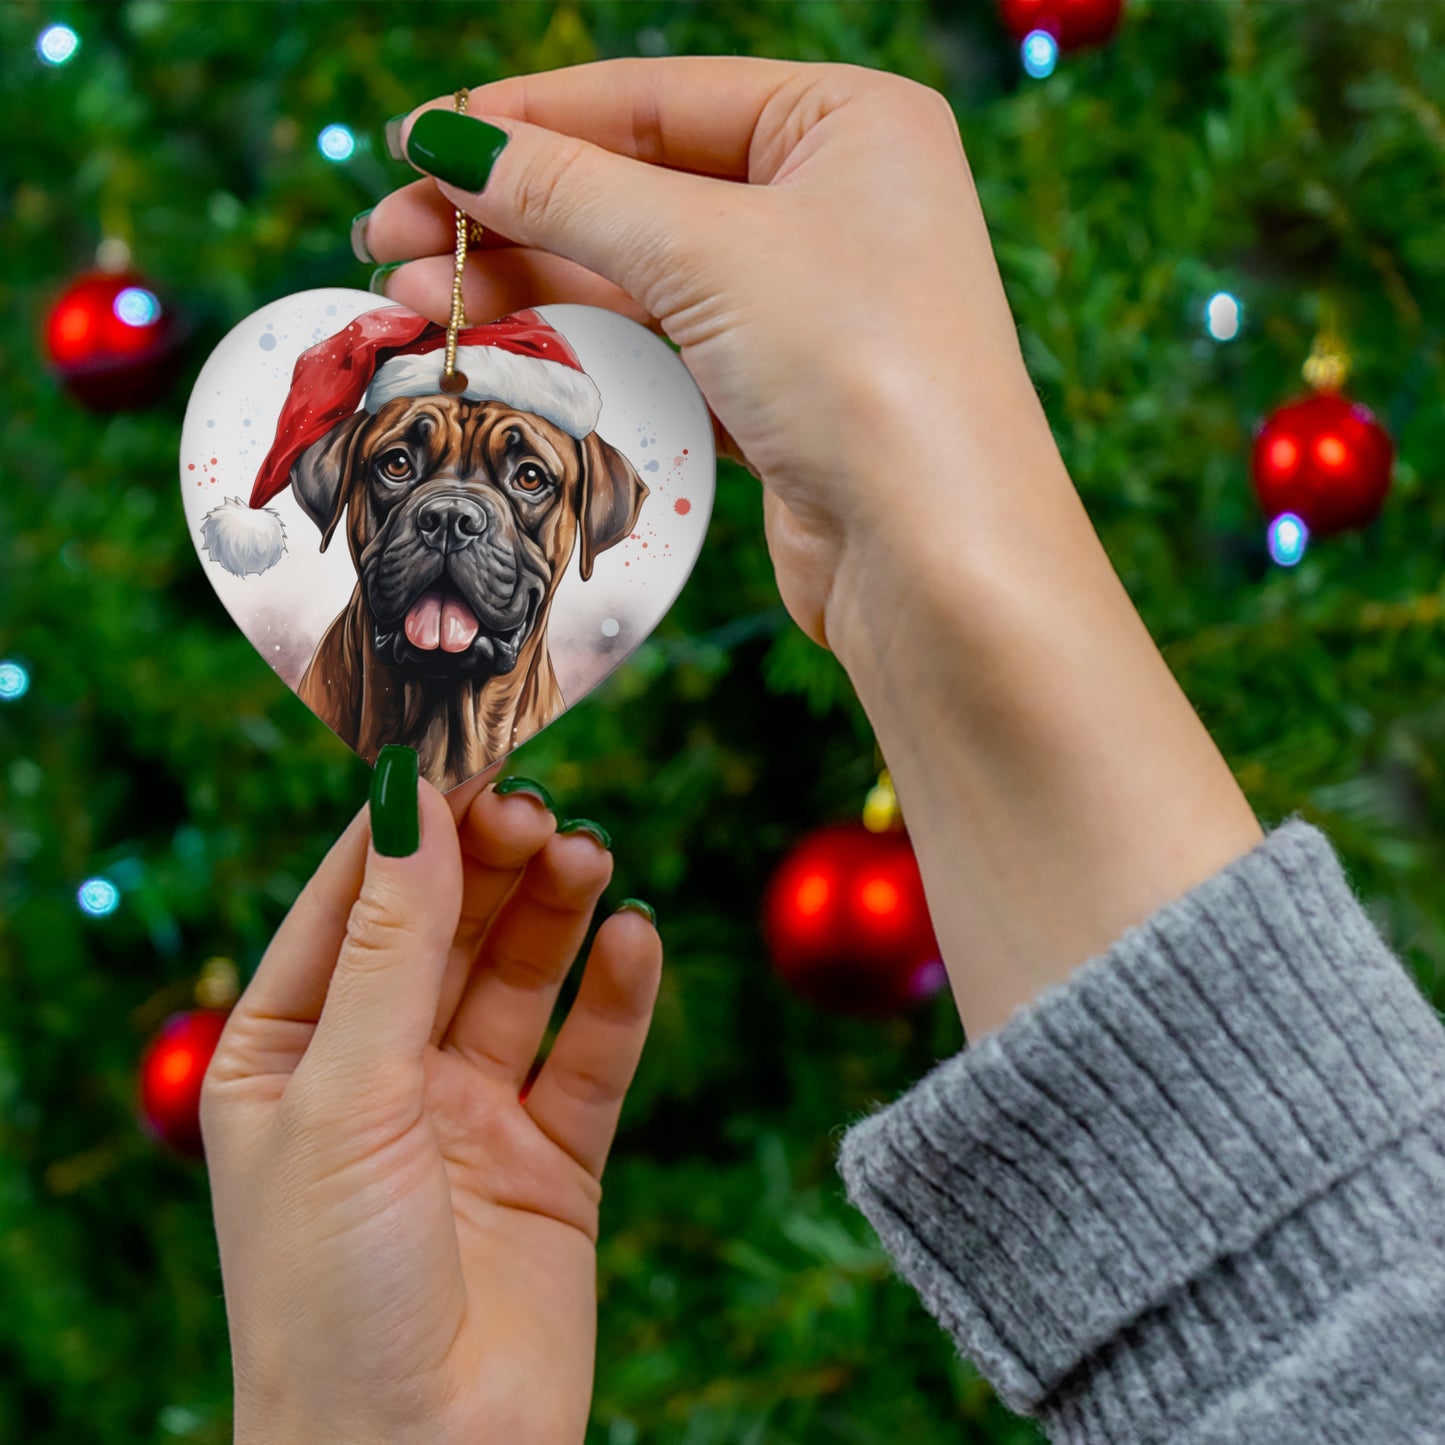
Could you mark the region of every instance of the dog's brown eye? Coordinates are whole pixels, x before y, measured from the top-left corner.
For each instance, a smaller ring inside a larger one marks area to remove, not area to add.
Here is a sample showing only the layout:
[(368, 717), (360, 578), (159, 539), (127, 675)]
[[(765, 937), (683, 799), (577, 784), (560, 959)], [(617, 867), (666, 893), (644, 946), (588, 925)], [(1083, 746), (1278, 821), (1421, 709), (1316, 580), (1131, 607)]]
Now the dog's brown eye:
[(546, 484), (548, 478), (541, 468), (534, 464), (525, 464), (518, 470), (514, 479), (516, 484), (525, 491), (534, 492)]
[(412, 462), (408, 453), (401, 449), (395, 449), (381, 456), (378, 463), (379, 472), (387, 481), (398, 482), (408, 480), (412, 475)]

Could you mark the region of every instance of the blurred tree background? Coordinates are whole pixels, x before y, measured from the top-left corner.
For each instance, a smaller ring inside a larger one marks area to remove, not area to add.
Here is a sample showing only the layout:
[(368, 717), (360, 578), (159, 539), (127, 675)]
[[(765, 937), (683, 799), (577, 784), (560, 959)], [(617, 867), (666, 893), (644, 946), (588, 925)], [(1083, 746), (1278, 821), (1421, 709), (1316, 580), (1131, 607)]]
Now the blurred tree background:
[[(367, 793), (368, 771), (289, 693), (236, 630), (202, 574), (177, 501), (177, 441), (188, 385), (211, 346), (245, 313), (287, 292), (368, 282), (346, 244), (350, 217), (412, 174), (385, 157), (383, 119), (460, 85), (609, 55), (736, 52), (887, 67), (941, 88), (954, 103), (1033, 373), (1078, 486), (1133, 598), (1267, 824), (1298, 810), (1330, 832), (1376, 917), (1438, 1002), (1445, 996), (1445, 653), (1441, 653), (1445, 354), (1445, 6), (1134, 0), (1115, 41), (1029, 80), (990, 0), (973, 3), (169, 3), (132, 0), (1, 8), (0, 383), (6, 440), (0, 496), (0, 656), (28, 669), (29, 690), (0, 707), (0, 1440), (59, 1445), (230, 1440), (230, 1363), (205, 1171), (146, 1138), (135, 1117), (136, 1059), (211, 954), (234, 957), (245, 979), (298, 887)], [(599, 1372), (591, 1436), (597, 1445), (1035, 1441), (951, 1349), (845, 1201), (831, 1161), (840, 1129), (962, 1044), (946, 997), (903, 1020), (834, 1018), (790, 996), (770, 971), (757, 920), (766, 879), (791, 844), (824, 821), (855, 816), (877, 767), (869, 727), (835, 662), (796, 631), (777, 602), (753, 478), (724, 463), (710, 535), (696, 573), (656, 635), (584, 703), (513, 756), (508, 769), (545, 780), (566, 813), (602, 819), (615, 835), (616, 881), (604, 906), (635, 893), (656, 903), (669, 960), (656, 1024), (606, 1181)], [(1337, 306), (1356, 366), (1348, 391), (1374, 407), (1400, 447), (1392, 496), (1373, 528), (1313, 545), (1297, 568), (1271, 565), (1247, 475), (1253, 425), (1292, 395), (1327, 299)], [(78, 408), (45, 369), (40, 336), (46, 309), (114, 236), (191, 329), (186, 372), (147, 408), (103, 417)], [(1205, 333), (1205, 303), (1222, 289), (1244, 301), (1244, 330), (1227, 344)], [(119, 908), (99, 919), (77, 908), (77, 886), (94, 875), (120, 888)], [(42, 64), (36, 38), (61, 21), (81, 39), (66, 65)], [(335, 164), (316, 145), (331, 123), (354, 130), (355, 153)], [(877, 265), (907, 265), (907, 235)]]

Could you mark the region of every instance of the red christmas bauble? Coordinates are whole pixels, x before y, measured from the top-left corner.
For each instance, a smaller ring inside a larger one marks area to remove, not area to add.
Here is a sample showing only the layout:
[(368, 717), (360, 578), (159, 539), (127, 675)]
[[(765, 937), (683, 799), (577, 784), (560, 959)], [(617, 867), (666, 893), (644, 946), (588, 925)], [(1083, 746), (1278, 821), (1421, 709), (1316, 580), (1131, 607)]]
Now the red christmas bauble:
[(204, 1154), (199, 1117), (201, 1085), (227, 1019), (228, 1010), (202, 1009), (170, 1016), (148, 1046), (139, 1065), (139, 1107), (142, 1120), (153, 1133), (180, 1152), (198, 1157)]
[(135, 274), (99, 271), (81, 276), (64, 291), (49, 312), (44, 333), (47, 358), (73, 397), (95, 410), (118, 410), (142, 406), (154, 400), (174, 376), (179, 354), (177, 321), (145, 280)]
[(1279, 407), (1259, 426), (1253, 447), (1252, 474), (1257, 498), (1269, 519), (1289, 511), (1300, 517), (1313, 535), (1327, 535), (1367, 525), (1377, 517), (1388, 492), (1394, 453), (1393, 441), (1368, 408), (1333, 392), (1319, 392)]
[(776, 969), (791, 988), (801, 996), (837, 1012), (866, 1016), (900, 1012), (937, 992), (946, 981), (913, 850), (903, 831), (876, 833), (852, 823), (829, 826), (809, 835), (785, 858), (770, 883), (764, 903), (764, 930)]
[(1063, 52), (1107, 41), (1116, 29), (1122, 13), (1124, 0), (999, 0), (1000, 16), (1012, 35), (1021, 43), (1033, 31), (1042, 30), (1052, 35)]

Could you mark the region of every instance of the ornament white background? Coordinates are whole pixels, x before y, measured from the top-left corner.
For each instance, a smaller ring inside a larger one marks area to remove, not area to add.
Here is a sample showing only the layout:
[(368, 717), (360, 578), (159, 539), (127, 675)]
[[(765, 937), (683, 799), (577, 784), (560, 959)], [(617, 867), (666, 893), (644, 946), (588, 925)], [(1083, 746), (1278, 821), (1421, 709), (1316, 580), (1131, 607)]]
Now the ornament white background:
[[(580, 580), (577, 548), (554, 596), (548, 631), (549, 649), (562, 695), (570, 707), (622, 662), (655, 628), (686, 581), (704, 541), (716, 483), (711, 423), (703, 399), (680, 361), (665, 343), (634, 322), (598, 308), (562, 304), (535, 308), (568, 342), (603, 396), (596, 432), (630, 460), (649, 489), (634, 535), (597, 556), (590, 580)], [(204, 571), (239, 627), (287, 685), (295, 689), (325, 629), (348, 604), (356, 579), (342, 528), (322, 555), (318, 530), (297, 504), (289, 487), (267, 504), (284, 520), (287, 551), (274, 569), (238, 578), (207, 557), (200, 538), (204, 514), (231, 496), (248, 502), (256, 474), (271, 445), (297, 356), (369, 310), (393, 303), (352, 289), (326, 288), (281, 298), (245, 318), (219, 344), (199, 374), (184, 419), (179, 473), (187, 523)]]

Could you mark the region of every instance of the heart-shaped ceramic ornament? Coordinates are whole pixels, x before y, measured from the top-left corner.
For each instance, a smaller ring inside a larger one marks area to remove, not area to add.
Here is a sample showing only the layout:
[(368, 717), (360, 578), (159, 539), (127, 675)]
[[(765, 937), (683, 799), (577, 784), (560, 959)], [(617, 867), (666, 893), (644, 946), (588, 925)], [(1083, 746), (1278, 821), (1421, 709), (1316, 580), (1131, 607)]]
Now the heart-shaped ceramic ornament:
[(443, 391), (446, 329), (367, 292), (323, 288), (283, 298), (250, 315), (224, 338), (199, 374), (184, 420), (179, 474), (188, 524), (207, 576), (242, 631), (287, 685), (369, 763), (387, 743), (416, 747), (423, 777), (448, 790), (499, 760), (587, 695), (646, 639), (682, 588), (701, 549), (716, 486), (714, 448), (707, 406), (687, 370), (667, 345), (630, 319), (582, 305), (548, 305), (460, 331), (455, 368), (467, 381), (460, 395)]

